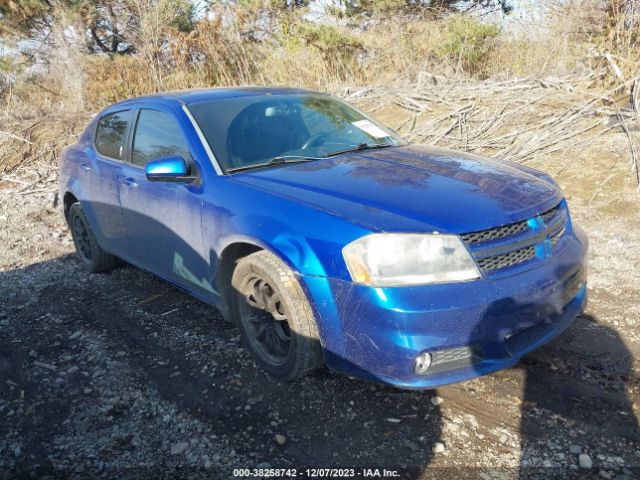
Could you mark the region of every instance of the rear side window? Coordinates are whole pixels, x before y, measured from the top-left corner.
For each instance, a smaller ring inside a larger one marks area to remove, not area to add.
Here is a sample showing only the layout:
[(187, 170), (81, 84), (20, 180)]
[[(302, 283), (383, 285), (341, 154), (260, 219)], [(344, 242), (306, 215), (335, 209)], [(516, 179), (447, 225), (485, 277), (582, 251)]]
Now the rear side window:
[(149, 161), (163, 157), (177, 155), (187, 159), (189, 158), (189, 150), (187, 143), (177, 122), (171, 115), (160, 111), (143, 109), (140, 113), (136, 127), (132, 152), (132, 163), (139, 166), (143, 166)]
[(128, 127), (131, 119), (131, 111), (123, 111), (108, 115), (99, 120), (96, 131), (95, 144), (97, 151), (104, 156), (119, 160), (123, 160), (125, 157)]

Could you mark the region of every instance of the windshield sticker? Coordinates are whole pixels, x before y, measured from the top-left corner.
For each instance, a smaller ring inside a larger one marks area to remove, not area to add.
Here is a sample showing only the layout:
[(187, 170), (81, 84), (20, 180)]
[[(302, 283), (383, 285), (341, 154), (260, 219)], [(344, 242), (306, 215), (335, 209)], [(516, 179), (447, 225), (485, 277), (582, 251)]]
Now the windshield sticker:
[(366, 133), (376, 138), (384, 138), (390, 135), (382, 129), (371, 122), (371, 121), (365, 119), (353, 122), (352, 124)]

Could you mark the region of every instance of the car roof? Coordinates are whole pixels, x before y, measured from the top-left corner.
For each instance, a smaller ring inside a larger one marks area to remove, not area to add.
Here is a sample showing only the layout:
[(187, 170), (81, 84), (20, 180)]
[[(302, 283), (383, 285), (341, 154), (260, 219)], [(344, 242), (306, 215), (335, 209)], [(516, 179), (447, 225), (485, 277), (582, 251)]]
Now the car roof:
[(166, 102), (176, 101), (182, 104), (191, 104), (228, 98), (258, 95), (300, 94), (303, 93), (317, 93), (310, 90), (297, 88), (281, 87), (268, 87), (252, 86), (250, 87), (224, 87), (200, 89), (196, 89), (168, 92), (162, 92), (154, 94), (132, 98), (113, 104), (110, 108), (114, 106), (147, 101)]

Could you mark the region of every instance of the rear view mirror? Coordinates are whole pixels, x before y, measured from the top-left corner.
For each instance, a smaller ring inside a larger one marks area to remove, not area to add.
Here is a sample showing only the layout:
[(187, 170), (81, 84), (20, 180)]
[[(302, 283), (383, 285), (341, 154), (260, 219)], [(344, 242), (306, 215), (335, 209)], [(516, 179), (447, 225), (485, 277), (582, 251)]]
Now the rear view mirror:
[(190, 183), (194, 181), (196, 177), (188, 176), (188, 169), (187, 164), (184, 158), (180, 156), (169, 156), (153, 160), (147, 163), (145, 167), (145, 174), (148, 180), (152, 182), (171, 182)]
[(284, 117), (294, 115), (299, 113), (298, 109), (295, 106), (286, 104), (279, 104), (281, 105), (271, 106), (267, 107), (264, 112), (265, 117)]

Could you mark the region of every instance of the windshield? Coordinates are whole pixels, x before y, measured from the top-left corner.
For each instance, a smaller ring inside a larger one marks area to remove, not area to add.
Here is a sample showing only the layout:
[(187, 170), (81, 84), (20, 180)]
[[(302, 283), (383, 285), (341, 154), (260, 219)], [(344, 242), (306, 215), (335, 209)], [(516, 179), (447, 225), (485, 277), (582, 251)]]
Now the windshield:
[(189, 109), (196, 120), (222, 168), (226, 171), (264, 164), (275, 158), (289, 158), (304, 157), (308, 159), (321, 158), (347, 150), (399, 145), (405, 143), (397, 134), (375, 122), (357, 110), (341, 101), (324, 94), (276, 94), (245, 96), (190, 104)]

